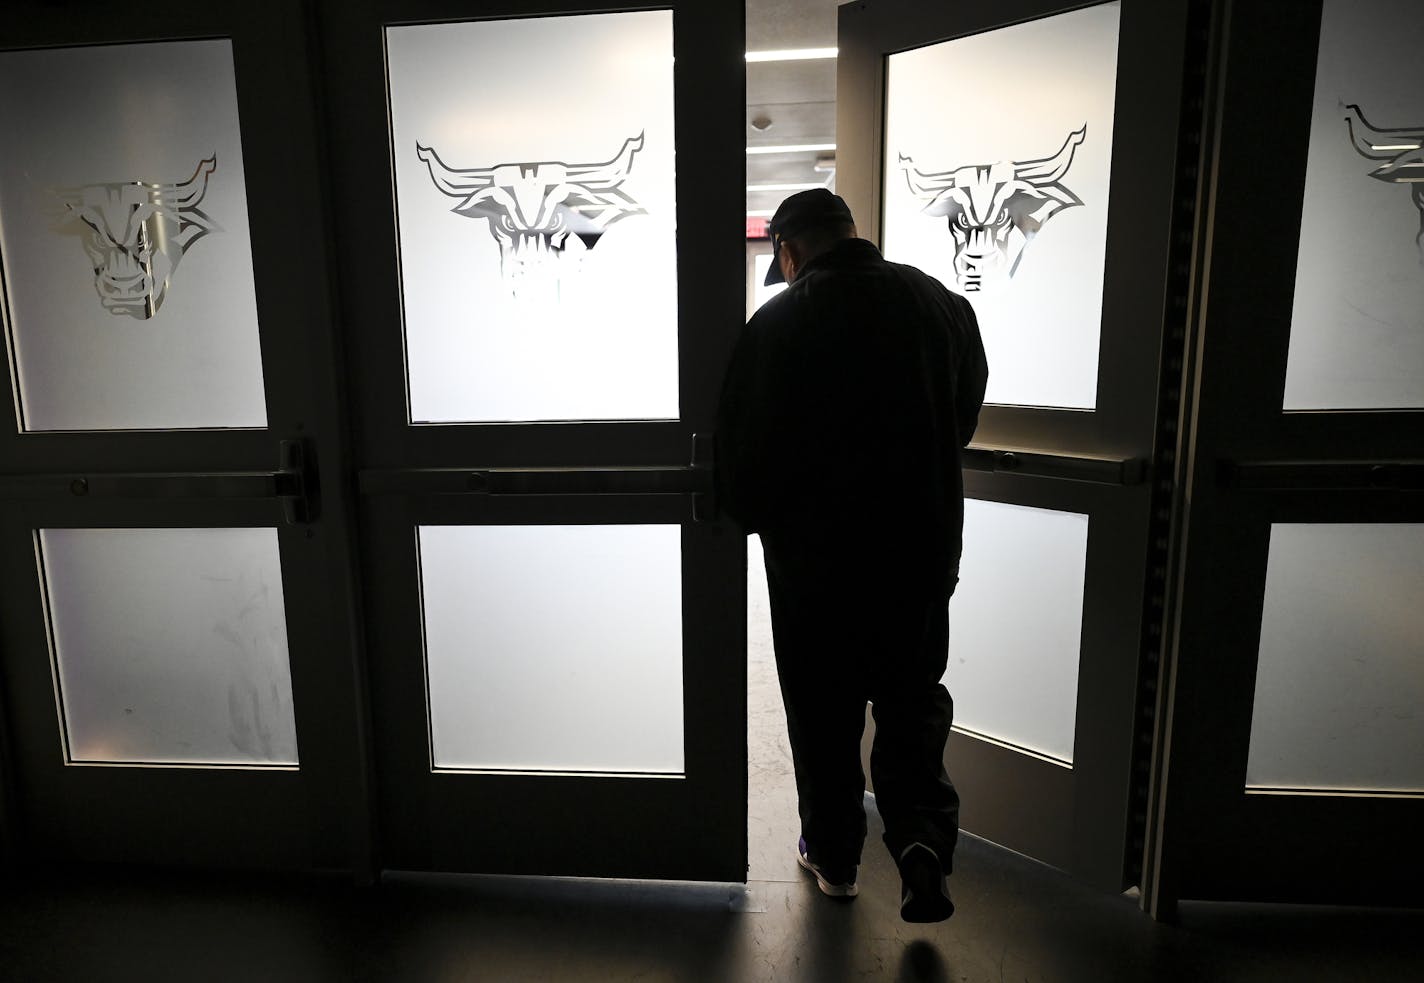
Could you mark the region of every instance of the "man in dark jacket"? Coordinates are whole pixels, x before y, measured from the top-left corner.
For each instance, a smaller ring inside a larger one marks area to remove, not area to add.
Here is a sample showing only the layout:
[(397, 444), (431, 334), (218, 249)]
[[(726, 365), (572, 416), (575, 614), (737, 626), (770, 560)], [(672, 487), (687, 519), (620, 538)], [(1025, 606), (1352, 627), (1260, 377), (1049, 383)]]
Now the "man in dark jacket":
[(945, 881), (957, 837), (959, 798), (943, 767), (943, 750), (952, 723), (953, 701), (940, 681), (947, 665), (947, 604), (957, 582), (964, 516), (960, 452), (974, 432), (988, 376), (976, 318), (967, 302), (915, 268), (887, 262), (872, 243), (858, 238), (844, 200), (821, 188), (786, 198), (769, 225), (775, 253), (767, 284), (785, 280), (791, 287), (757, 311), (740, 337), (725, 379), (718, 421), (719, 485), (725, 509), (763, 539), (778, 668), (795, 768), (802, 832), (797, 858), (829, 896), (852, 896), (866, 829), (859, 747), (867, 701), (872, 702), (877, 731), (870, 766), (887, 845), (902, 875), (902, 916), (909, 921), (939, 921), (954, 912)]

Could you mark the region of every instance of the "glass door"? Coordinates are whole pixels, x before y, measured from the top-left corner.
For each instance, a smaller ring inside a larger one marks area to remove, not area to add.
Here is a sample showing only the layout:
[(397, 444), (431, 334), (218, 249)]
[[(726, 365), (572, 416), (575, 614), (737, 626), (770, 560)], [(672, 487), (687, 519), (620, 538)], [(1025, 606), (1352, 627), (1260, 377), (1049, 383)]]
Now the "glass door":
[(0, 670), (7, 765), (6, 841), (13, 859), (39, 863), (86, 861), (276, 867), (359, 867), (370, 845), (359, 722), (360, 686), (347, 514), (339, 495), (342, 459), (308, 58), (301, 13), (282, 3), (252, 4), (240, 12), (167, 3), (76, 17), (52, 4), (8, 6), (0, 40), (0, 310), (8, 359), (9, 411), (0, 427)]
[(742, 9), (680, 2), (636, 4), (449, 2), (326, 4), (321, 12), (330, 70), (346, 84), (331, 109), (333, 175), (356, 425), (383, 865), (390, 868), (738, 880), (746, 872), (745, 541), (714, 515), (709, 465), (693, 447), (707, 445), (722, 368), (742, 318)]
[[(1416, 51), (1424, 35), (1424, 8), (1403, 1), (1316, 2), (1293, 5), (1235, 4), (1222, 19), (1213, 168), (1206, 191), (1212, 206), (1199, 282), (1200, 381), (1192, 410), (1190, 491), (1166, 704), (1171, 712), (1158, 771), (1152, 876), (1145, 887), (1153, 911), (1169, 915), (1179, 898), (1415, 905), (1424, 863), (1417, 835), (1424, 821), (1424, 615), (1424, 233), (1424, 77)], [(1275, 217), (1268, 230), (1240, 218), (1266, 201)], [(1269, 175), (1257, 164), (1268, 132)]]
[(1180, 110), (1187, 69), (1186, 3), (1028, 3), (941, 7), (891, 0), (840, 8), (838, 189), (852, 207), (861, 235), (879, 243), (887, 259), (914, 264), (969, 298), (978, 315), (990, 367), (986, 406), (966, 460), (966, 514), (960, 584), (950, 607), (950, 659), (946, 682), (957, 708), (945, 762), (963, 797), (961, 827), (1117, 891), (1134, 880), (1132, 841), (1145, 788), (1134, 766), (1151, 719), (1140, 716), (1142, 680), (1153, 676), (1160, 605), (1153, 570), (1159, 562), (1165, 488), (1149, 478), (1172, 442), (1158, 415), (1171, 412), (1171, 358), (1180, 358), (1180, 342), (1163, 332), (1171, 292)]

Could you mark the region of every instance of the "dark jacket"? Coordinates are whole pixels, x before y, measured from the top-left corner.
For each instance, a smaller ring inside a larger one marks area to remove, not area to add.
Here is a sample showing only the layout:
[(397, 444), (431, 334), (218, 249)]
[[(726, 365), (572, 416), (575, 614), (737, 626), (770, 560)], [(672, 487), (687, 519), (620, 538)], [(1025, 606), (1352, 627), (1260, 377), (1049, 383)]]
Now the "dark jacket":
[(962, 542), (963, 496), (960, 452), (974, 434), (987, 380), (987, 365), (975, 315), (967, 301), (913, 267), (886, 262), (872, 242), (849, 238), (807, 263), (791, 287), (761, 307), (741, 334), (724, 380), (717, 427), (719, 494), (726, 510), (768, 545), (796, 551), (813, 565), (853, 556), (861, 562), (893, 554), (897, 562), (952, 578), (957, 571)]

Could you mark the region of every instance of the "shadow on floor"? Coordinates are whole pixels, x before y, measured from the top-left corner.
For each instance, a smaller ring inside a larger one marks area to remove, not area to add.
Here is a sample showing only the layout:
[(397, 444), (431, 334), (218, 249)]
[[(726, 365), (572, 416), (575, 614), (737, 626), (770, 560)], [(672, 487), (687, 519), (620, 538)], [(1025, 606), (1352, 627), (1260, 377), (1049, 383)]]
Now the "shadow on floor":
[(1180, 926), (1150, 922), (1129, 899), (1097, 893), (1030, 861), (973, 838), (966, 840), (954, 881), (959, 914), (941, 926), (908, 926), (895, 917), (898, 898), (889, 861), (868, 853), (859, 899), (841, 903), (821, 896), (810, 881), (754, 881), (746, 885), (700, 885), (390, 873), (377, 889), (359, 889), (330, 877), (193, 876), (146, 871), (94, 870), (36, 875), (0, 886), (0, 980), (88, 983), (107, 981), (658, 981), (1001, 981), (1386, 981), (1415, 979), (1424, 912), (1341, 910), (1249, 905), (1184, 905)]

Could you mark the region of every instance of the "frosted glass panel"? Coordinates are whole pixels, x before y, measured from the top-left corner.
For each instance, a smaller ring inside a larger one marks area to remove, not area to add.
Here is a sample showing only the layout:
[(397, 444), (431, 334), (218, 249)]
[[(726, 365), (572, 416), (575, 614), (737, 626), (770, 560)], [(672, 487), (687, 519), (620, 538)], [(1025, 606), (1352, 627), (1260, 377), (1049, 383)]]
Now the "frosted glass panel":
[(964, 543), (960, 582), (949, 607), (950, 627), (949, 661), (944, 681), (955, 700), (956, 728), (994, 738), (1067, 762), (1072, 762), (1088, 527), (1087, 515), (970, 499), (965, 502)]
[(24, 430), (81, 430), (264, 427), (267, 423), (232, 51), (227, 39), (0, 52), (0, 250), (8, 299), (8, 337), (18, 376)]
[(1424, 524), (1278, 524), (1272, 525), (1247, 775), (1247, 786), (1273, 788), (1424, 791), (1424, 549)]
[(888, 60), (883, 244), (888, 259), (916, 266), (972, 299), (992, 371), (985, 399), (993, 403), (1092, 409), (1096, 395), (1120, 4), (1109, 3), (889, 56)]
[(653, 11), (387, 28), (386, 38), (411, 421), (428, 422), (677, 418), (678, 412), (672, 13)]
[(1424, 407), (1424, 57), (1424, 6), (1416, 0), (1325, 0), (1307, 167), (1284, 402), (1285, 410)]
[(591, 525), (583, 526), (421, 526), (419, 540), (433, 763), (436, 768), (574, 772), (680, 774), (683, 768), (681, 569), (680, 527), (673, 525)]
[(195, 529), (46, 529), (40, 535), (62, 706), (71, 761), (294, 766), (298, 760), (277, 532), (270, 528), (199, 528)]

